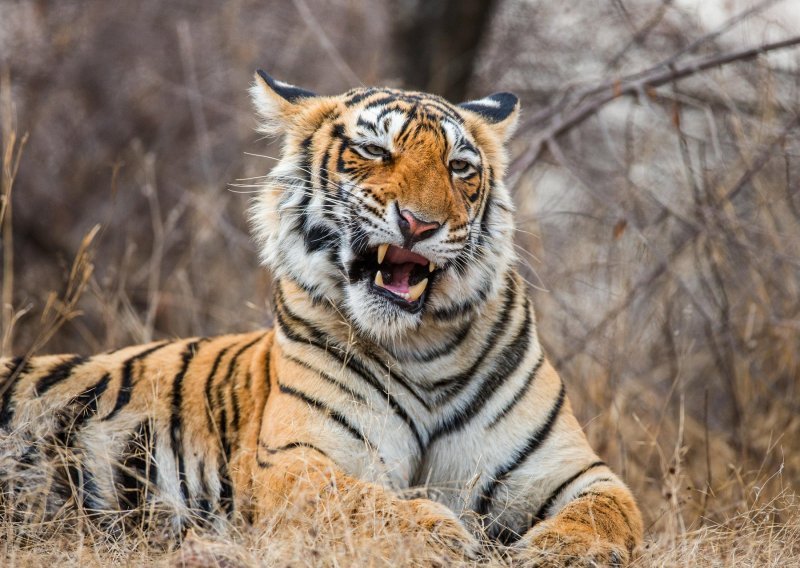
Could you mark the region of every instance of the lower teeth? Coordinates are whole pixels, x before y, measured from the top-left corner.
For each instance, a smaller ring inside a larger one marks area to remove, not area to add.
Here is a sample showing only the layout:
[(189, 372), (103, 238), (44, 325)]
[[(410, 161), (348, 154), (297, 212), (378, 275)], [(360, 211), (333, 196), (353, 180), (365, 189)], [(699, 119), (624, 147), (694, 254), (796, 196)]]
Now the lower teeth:
[[(396, 292), (389, 290), (394, 295), (410, 302), (418, 300), (424, 292), (428, 283), (428, 278), (426, 278), (415, 284), (409, 288), (408, 292)], [(383, 275), (381, 271), (377, 271), (376, 273), (374, 282), (376, 286), (386, 289)]]

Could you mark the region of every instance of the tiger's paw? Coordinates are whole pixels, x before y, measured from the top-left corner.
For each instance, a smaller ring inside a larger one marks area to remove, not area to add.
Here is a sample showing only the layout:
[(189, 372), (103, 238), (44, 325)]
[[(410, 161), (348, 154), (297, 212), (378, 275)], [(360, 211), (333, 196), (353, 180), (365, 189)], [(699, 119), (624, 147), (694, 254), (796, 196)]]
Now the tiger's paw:
[(513, 555), (522, 567), (553, 568), (566, 566), (591, 568), (628, 566), (632, 555), (626, 547), (603, 539), (591, 531), (560, 531), (554, 528), (549, 528), (520, 540)]
[(413, 499), (408, 501), (402, 501), (403, 507), (410, 517), (406, 523), (411, 530), (424, 536), (428, 548), (432, 548), (444, 561), (473, 561), (479, 558), (481, 547), (479, 540), (472, 534), (449, 508), (439, 503), (426, 499)]
[(246, 564), (235, 558), (230, 547), (222, 543), (200, 536), (190, 529), (180, 548), (173, 557), (170, 566), (174, 568), (204, 568), (208, 567), (223, 568), (244, 568)]

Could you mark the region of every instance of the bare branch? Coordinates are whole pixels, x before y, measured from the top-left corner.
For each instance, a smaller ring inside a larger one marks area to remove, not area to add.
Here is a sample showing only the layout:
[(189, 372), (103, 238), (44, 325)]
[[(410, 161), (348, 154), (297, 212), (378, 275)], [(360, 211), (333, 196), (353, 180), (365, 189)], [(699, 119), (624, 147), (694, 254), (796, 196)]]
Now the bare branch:
[(540, 155), (547, 140), (552, 139), (575, 127), (598, 112), (610, 102), (623, 96), (647, 93), (659, 86), (691, 76), (713, 68), (736, 62), (749, 60), (766, 53), (782, 49), (792, 48), (800, 45), (800, 36), (795, 36), (784, 40), (746, 49), (703, 58), (680, 65), (672, 65), (665, 69), (659, 64), (647, 70), (638, 72), (618, 80), (611, 85), (605, 84), (602, 88), (594, 89), (596, 94), (564, 108), (557, 105), (549, 115), (538, 114), (535, 123), (530, 121), (520, 128), (520, 133), (530, 130), (540, 124), (546, 124), (534, 137), (527, 150), (514, 160), (509, 169), (509, 184), (514, 185), (518, 180), (520, 175), (534, 164)]

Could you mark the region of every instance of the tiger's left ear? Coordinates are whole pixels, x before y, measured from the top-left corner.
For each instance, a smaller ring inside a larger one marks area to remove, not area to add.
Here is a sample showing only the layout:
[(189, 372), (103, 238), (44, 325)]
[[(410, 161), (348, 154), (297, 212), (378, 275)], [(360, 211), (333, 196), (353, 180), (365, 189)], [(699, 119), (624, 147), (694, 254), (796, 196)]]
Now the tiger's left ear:
[(483, 118), (504, 142), (512, 135), (516, 127), (520, 106), (518, 97), (512, 93), (501, 92), (492, 94), (482, 99), (465, 102), (458, 105), (460, 107), (476, 114)]
[(269, 135), (278, 135), (283, 134), (306, 100), (316, 97), (315, 93), (275, 79), (259, 68), (255, 75), (254, 82), (250, 89), (250, 94), (257, 112), (261, 118), (260, 131)]

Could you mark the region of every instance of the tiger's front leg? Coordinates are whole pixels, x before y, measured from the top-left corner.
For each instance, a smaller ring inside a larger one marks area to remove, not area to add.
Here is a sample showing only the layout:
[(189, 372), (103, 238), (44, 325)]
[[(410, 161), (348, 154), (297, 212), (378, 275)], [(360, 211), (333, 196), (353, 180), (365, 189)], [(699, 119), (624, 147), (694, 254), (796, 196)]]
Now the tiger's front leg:
[(625, 566), (630, 561), (635, 548), (641, 540), (642, 530), (642, 521), (636, 506), (628, 490), (612, 482), (599, 482), (581, 491), (554, 516), (538, 523), (525, 534), (516, 545), (516, 553), (524, 565), (544, 567), (575, 566)]
[(322, 527), (335, 539), (342, 535), (373, 542), (375, 547), (390, 546), (381, 556), (388, 558), (396, 551), (397, 540), (383, 537), (399, 534), (425, 550), (422, 556), (446, 563), (469, 560), (476, 557), (480, 545), (447, 507), (427, 499), (403, 499), (390, 490), (378, 484), (361, 480), (346, 474), (319, 449), (302, 444), (290, 444), (280, 448), (262, 448), (258, 458), (258, 467), (262, 470), (255, 487), (256, 523), (274, 527), (282, 531), (307, 533)]
[(382, 419), (380, 407), (356, 390), (349, 390), (346, 376), (332, 376), (283, 353), (277, 344), (272, 352), (271, 391), (265, 410), (259, 439), (250, 460), (252, 507), (255, 522), (285, 532), (309, 532), (320, 527), (335, 538), (339, 534), (374, 541), (374, 547), (393, 547), (381, 556), (388, 558), (397, 555), (397, 541), (385, 535), (402, 535), (401, 539), (422, 547), (424, 557), (446, 565), (474, 558), (480, 548), (476, 539), (446, 506), (427, 499), (404, 499), (391, 488), (400, 485), (391, 473), (405, 466), (393, 460), (393, 448), (381, 443), (380, 432), (386, 431), (386, 437), (402, 445), (403, 438), (384, 424), (377, 428)]
[[(523, 566), (551, 567), (564, 566), (623, 566), (629, 563), (642, 537), (641, 517), (630, 490), (593, 451), (573, 414), (563, 383), (551, 365), (545, 359), (530, 388), (493, 422), (487, 432), (496, 442), (501, 457), (500, 466), (495, 466), (481, 489), (477, 510), (485, 516), (488, 533), (511, 547), (511, 556)], [(513, 448), (510, 461), (502, 448)]]

